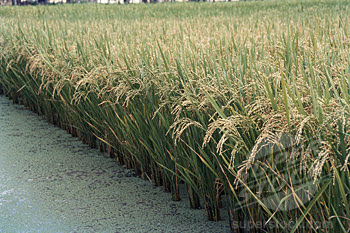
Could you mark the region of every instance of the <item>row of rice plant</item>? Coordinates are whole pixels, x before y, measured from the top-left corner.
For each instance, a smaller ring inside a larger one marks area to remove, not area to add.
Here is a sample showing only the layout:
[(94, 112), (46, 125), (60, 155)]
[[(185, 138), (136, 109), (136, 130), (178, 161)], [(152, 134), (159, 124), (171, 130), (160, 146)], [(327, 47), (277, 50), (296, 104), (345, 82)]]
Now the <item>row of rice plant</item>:
[(229, 201), (230, 228), (235, 232), (350, 232), (350, 181), (349, 177), (350, 141), (349, 105), (350, 97), (350, 1), (311, 1), (222, 3), (218, 4), (170, 4), (118, 6), (89, 5), (0, 8), (0, 56), (0, 90), (18, 103), (22, 103), (91, 146), (107, 152), (119, 162), (170, 193), (173, 200), (181, 200), (179, 185), (183, 182), (188, 189), (190, 208), (205, 207), (208, 219), (216, 221), (221, 220), (223, 201)]

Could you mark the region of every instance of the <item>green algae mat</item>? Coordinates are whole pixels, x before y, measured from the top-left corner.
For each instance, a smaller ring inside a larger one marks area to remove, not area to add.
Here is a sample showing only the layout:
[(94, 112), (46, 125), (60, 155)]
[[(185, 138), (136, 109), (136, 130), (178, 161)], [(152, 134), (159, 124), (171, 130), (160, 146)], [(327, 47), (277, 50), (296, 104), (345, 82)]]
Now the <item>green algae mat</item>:
[[(47, 121), (67, 131), (85, 144), (104, 152), (114, 161), (128, 169), (134, 169), (135, 175), (165, 190), (166, 200), (178, 201), (189, 209), (183, 213), (201, 213), (204, 221), (225, 222), (233, 232), (348, 232), (350, 228), (350, 172), (350, 64), (350, 0), (293, 0), (289, 1), (251, 1), (216, 3), (181, 3), (112, 5), (90, 4), (63, 4), (54, 6), (0, 7), (0, 91), (18, 103), (39, 114)], [(63, 177), (97, 177), (78, 167)], [(109, 204), (107, 213), (118, 212), (120, 208)], [(80, 153), (77, 147), (71, 157), (67, 157), (67, 164)], [(103, 193), (104, 185), (96, 183), (96, 189)], [(79, 162), (89, 164), (85, 158), (81, 155)], [(119, 187), (118, 179), (109, 186)], [(106, 168), (93, 163), (97, 170)], [(32, 132), (28, 139), (34, 138), (37, 132)], [(96, 203), (100, 194), (95, 193)], [(55, 181), (58, 187), (63, 181)], [(55, 156), (46, 155), (45, 160)], [(128, 204), (123, 208), (132, 210)], [(198, 208), (205, 211), (192, 212)], [(11, 167), (10, 163), (1, 166)]]
[(229, 227), (227, 223), (223, 221), (217, 223), (207, 221), (203, 218), (204, 210), (190, 210), (185, 202), (173, 202), (161, 189), (135, 176), (133, 172), (117, 165), (113, 159), (95, 149), (91, 149), (61, 129), (45, 122), (36, 115), (18, 105), (12, 105), (7, 98), (0, 95), (0, 231), (5, 233), (18, 232), (228, 232)]

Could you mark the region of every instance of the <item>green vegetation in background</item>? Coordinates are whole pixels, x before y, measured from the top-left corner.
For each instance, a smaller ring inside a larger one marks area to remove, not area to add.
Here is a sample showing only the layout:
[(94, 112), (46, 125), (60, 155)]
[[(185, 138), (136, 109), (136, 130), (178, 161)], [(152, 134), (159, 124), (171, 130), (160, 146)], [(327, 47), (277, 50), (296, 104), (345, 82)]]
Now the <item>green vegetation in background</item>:
[(92, 146), (108, 152), (120, 163), (139, 172), (144, 179), (148, 179), (170, 192), (173, 200), (181, 200), (178, 189), (179, 183), (184, 182), (187, 187), (192, 208), (206, 207), (209, 220), (219, 220), (223, 200), (228, 200), (231, 225), (234, 231), (243, 232), (248, 229), (238, 229), (239, 224), (249, 222), (252, 231), (299, 232), (347, 232), (350, 226), (349, 132), (350, 39), (349, 32), (350, 1), (315, 1), (305, 1), (166, 4), (144, 5), (70, 5), (27, 7), (0, 7), (1, 89), (16, 102), (21, 102)]

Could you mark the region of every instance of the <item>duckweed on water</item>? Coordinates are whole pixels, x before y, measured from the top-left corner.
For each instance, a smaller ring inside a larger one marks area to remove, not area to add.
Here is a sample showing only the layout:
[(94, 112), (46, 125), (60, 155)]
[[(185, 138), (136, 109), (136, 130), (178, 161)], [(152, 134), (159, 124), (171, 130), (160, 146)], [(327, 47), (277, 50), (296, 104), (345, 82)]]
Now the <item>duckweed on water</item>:
[(4, 97), (0, 97), (0, 232), (146, 232), (228, 232), (229, 226), (224, 222), (206, 222), (203, 218), (204, 210), (189, 210), (186, 202), (174, 202), (170, 200), (168, 195), (159, 188), (134, 176), (129, 176), (131, 172), (117, 165), (113, 159), (108, 158), (106, 154), (90, 148), (60, 129), (42, 121), (35, 115), (21, 107), (13, 105)]
[(22, 103), (32, 110), (45, 116), (47, 120), (63, 128), (92, 147), (97, 147), (128, 168), (134, 168), (137, 174), (163, 188), (175, 200), (183, 199), (179, 191), (180, 184), (185, 182), (191, 208), (205, 207), (208, 220), (219, 221), (222, 217), (222, 201), (227, 199), (230, 204), (230, 225), (235, 232), (246, 231), (237, 226), (250, 222), (254, 231), (317, 232), (320, 228), (325, 232), (347, 232), (350, 227), (349, 192), (350, 188), (349, 169), (350, 127), (349, 123), (350, 81), (349, 49), (350, 1), (321, 0), (293, 1), (279, 1), (202, 4), (170, 4), (109, 6), (103, 5), (68, 5), (18, 8), (0, 7), (1, 33), (1, 89), (15, 101)]

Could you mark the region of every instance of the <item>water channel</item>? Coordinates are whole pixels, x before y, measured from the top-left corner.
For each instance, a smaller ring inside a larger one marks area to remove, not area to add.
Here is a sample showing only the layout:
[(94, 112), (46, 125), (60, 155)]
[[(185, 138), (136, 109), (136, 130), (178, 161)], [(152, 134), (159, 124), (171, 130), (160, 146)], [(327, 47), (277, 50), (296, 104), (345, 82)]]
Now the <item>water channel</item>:
[(161, 187), (156, 187), (149, 182), (134, 176), (132, 171), (123, 168), (105, 154), (90, 148), (68, 134), (63, 130), (44, 121), (37, 115), (27, 110), (23, 106), (15, 105), (4, 96), (0, 96), (0, 232), (119, 232), (230, 232), (227, 219), (216, 223), (207, 221), (204, 210), (190, 210), (187, 198), (179, 202), (171, 202), (169, 193), (163, 193)]

